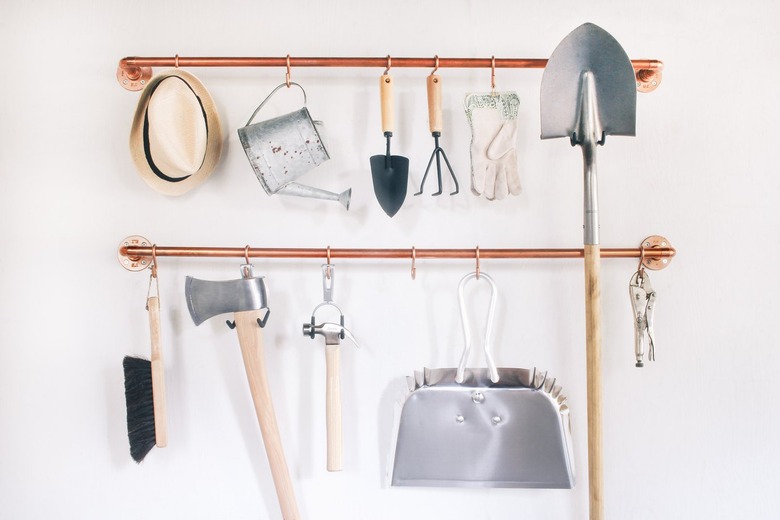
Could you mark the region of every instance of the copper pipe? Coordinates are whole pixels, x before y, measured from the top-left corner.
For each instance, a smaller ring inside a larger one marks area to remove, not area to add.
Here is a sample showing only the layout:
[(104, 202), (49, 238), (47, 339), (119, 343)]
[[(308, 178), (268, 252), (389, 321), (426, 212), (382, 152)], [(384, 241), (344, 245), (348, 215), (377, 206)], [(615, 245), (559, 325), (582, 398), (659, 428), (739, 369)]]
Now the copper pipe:
[[(159, 66), (200, 67), (288, 67), (288, 57), (178, 57), (126, 57), (120, 60), (119, 67), (127, 71), (128, 75), (138, 68)], [(421, 68), (433, 68), (437, 62), (439, 68), (545, 68), (548, 59), (524, 58), (448, 58), (414, 58), (392, 57), (392, 67)], [(289, 67), (387, 67), (388, 62), (387, 57), (289, 57)], [(635, 70), (653, 69), (660, 70), (664, 66), (660, 60), (631, 60)]]
[[(399, 259), (423, 258), (436, 259), (466, 259), (473, 260), (475, 256), (475, 249), (356, 249), (346, 248), (342, 249), (328, 248), (253, 248), (237, 247), (231, 248), (209, 247), (186, 247), (154, 246), (156, 257), (160, 257), (241, 258), (247, 256), (253, 258), (315, 258), (326, 259), (329, 252), (330, 258)], [(555, 259), (584, 258), (584, 249), (485, 249), (479, 248), (479, 259), (506, 259), (551, 258)], [(642, 258), (671, 259), (677, 253), (673, 247), (659, 248), (601, 248), (601, 258)], [(119, 247), (119, 255), (135, 261), (152, 255), (153, 246), (130, 246)]]

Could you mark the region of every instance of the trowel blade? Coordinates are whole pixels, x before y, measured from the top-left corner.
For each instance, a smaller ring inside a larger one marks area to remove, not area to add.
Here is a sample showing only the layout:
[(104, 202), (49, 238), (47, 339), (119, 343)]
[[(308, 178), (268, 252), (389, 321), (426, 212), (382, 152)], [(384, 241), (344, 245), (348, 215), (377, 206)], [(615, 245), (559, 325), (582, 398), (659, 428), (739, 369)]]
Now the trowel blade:
[(393, 217), (399, 210), (404, 203), (408, 188), (408, 179), (409, 159), (403, 156), (391, 155), (389, 166), (387, 162), (387, 155), (375, 155), (370, 158), (373, 184), (375, 195), (380, 205), (388, 216)]

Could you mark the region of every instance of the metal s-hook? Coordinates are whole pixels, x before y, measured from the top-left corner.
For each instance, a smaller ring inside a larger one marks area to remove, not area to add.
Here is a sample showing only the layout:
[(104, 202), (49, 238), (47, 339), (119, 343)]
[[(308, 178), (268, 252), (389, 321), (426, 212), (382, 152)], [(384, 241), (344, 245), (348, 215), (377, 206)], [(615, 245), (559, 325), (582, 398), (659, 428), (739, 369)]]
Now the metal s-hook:
[(287, 54), (286, 59), (286, 68), (285, 83), (288, 89), (289, 88), (291, 87), (291, 71), (290, 54)]
[(411, 267), (411, 276), (412, 280), (416, 280), (416, 250), (414, 246), (413, 246), (411, 250), (411, 256), (412, 260)]
[(331, 256), (331, 250), (329, 245), (328, 244), (326, 251), (326, 258), (327, 262), (326, 266), (326, 270), (325, 274), (327, 279), (330, 280), (332, 271)]
[(435, 55), (434, 58), (434, 68), (430, 74), (432, 76), (436, 73), (439, 67), (439, 59), (438, 55)]
[(152, 244), (152, 261), (150, 266), (151, 270), (148, 287), (147, 293), (146, 304), (146, 310), (149, 310), (148, 304), (149, 298), (151, 297), (152, 281), (153, 279), (155, 283), (155, 293), (159, 300), (159, 281), (157, 275), (157, 265), (156, 248), (156, 244)]
[(391, 56), (388, 54), (386, 58), (387, 59), (387, 63), (386, 68), (383, 74), (384, 75), (388, 75), (391, 67)]
[(480, 277), (480, 259), (479, 246), (476, 246), (475, 251), (476, 267), (475, 272), (475, 276), (478, 281)]
[(496, 95), (495, 90), (495, 56), (491, 56), (491, 95), (494, 96)]
[(179, 56), (177, 53), (174, 58), (174, 66), (177, 70), (179, 67)]

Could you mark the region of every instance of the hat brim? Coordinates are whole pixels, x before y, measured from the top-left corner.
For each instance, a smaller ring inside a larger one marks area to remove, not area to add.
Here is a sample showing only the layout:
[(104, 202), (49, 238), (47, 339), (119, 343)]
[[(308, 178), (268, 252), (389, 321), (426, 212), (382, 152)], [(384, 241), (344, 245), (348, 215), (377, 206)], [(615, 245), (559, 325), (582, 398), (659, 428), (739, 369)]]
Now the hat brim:
[[(137, 170), (142, 179), (151, 187), (160, 193), (171, 196), (182, 195), (203, 183), (214, 171), (221, 155), (222, 147), (222, 134), (218, 111), (211, 96), (203, 84), (194, 75), (182, 70), (175, 69), (158, 74), (151, 79), (141, 94), (134, 117), (130, 134), (130, 151)], [(171, 172), (163, 172), (155, 165), (150, 153), (148, 135), (148, 122), (147, 107), (156, 89), (162, 81), (174, 77), (181, 79), (193, 93), (201, 107), (205, 121), (207, 136), (203, 162), (195, 173)]]

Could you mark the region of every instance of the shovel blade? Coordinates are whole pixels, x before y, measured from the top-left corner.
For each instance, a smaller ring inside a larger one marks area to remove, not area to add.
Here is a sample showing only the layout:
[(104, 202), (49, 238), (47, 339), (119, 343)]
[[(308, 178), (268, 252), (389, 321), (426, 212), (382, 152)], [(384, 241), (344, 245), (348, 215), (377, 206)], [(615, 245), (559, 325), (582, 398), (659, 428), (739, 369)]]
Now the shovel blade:
[(571, 137), (577, 128), (581, 111), (583, 78), (592, 75), (595, 96), (598, 100), (598, 112), (596, 116), (604, 133), (610, 135), (635, 136), (636, 122), (636, 80), (631, 62), (623, 48), (610, 34), (594, 24), (586, 23), (576, 29), (563, 39), (552, 54), (544, 71), (541, 84), (541, 139)]
[(403, 205), (407, 192), (408, 181), (409, 159), (402, 156), (393, 155), (389, 156), (389, 162), (387, 155), (375, 155), (370, 158), (373, 184), (375, 195), (381, 207), (389, 217), (393, 217)]

